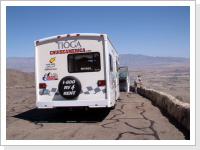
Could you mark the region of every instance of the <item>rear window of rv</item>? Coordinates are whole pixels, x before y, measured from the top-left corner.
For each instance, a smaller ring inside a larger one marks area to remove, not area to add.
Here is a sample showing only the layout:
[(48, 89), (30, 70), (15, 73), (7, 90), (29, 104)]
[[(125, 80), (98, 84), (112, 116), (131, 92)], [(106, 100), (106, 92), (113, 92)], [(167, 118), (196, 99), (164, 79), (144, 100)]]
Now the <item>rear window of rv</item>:
[(101, 68), (100, 63), (100, 53), (96, 52), (95, 53), (91, 53), (77, 54), (69, 54), (68, 57), (68, 69), (69, 73), (86, 72), (95, 72), (100, 71)]

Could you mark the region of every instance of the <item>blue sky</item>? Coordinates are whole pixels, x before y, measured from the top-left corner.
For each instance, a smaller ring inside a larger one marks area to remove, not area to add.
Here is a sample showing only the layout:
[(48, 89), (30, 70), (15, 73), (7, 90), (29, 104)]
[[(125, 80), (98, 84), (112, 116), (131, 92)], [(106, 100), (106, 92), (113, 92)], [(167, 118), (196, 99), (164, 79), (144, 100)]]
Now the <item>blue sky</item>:
[(40, 39), (47, 37), (64, 34), (73, 33), (95, 33), (108, 34), (109, 37), (119, 54), (141, 54), (151, 56), (162, 56), (181, 57), (190, 58), (190, 6), (57, 6), (6, 6), (6, 57), (34, 57), (34, 41)]

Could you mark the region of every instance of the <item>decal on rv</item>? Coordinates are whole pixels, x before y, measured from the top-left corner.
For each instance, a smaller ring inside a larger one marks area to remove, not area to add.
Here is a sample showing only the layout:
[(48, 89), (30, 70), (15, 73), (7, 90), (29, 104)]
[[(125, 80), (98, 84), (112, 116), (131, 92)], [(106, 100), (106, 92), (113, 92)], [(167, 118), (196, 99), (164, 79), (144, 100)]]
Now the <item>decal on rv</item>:
[(81, 84), (79, 80), (75, 77), (71, 76), (67, 76), (63, 78), (62, 78), (59, 83), (58, 88), (59, 86), (59, 92), (62, 97), (68, 99), (72, 99), (76, 98), (79, 94), (81, 90)]
[(50, 59), (49, 62), (52, 63), (56, 60), (56, 57), (54, 57)]
[[(50, 55), (63, 54), (74, 53), (78, 53), (89, 52), (84, 49), (86, 48), (79, 48), (81, 49), (76, 49), (62, 50), (58, 50), (50, 51)], [(90, 49), (90, 51), (91, 51), (91, 50)]]
[(50, 95), (50, 91), (47, 89), (40, 89), (39, 91), (39, 95)]
[(45, 81), (54, 80), (58, 80), (58, 75), (55, 73), (54, 73), (48, 72), (50, 73), (45, 73), (45, 75), (41, 78)]
[(45, 70), (57, 70), (57, 68), (55, 68), (55, 63), (53, 63), (56, 59), (56, 57), (54, 57), (50, 59), (49, 62), (51, 63), (46, 64), (46, 66)]
[(52, 96), (53, 95), (59, 95), (58, 90), (57, 92), (57, 88), (53, 88), (49, 86), (48, 86), (44, 89), (39, 89), (39, 95), (43, 96), (44, 95)]
[(106, 86), (98, 86), (95, 82), (95, 84), (85, 87), (83, 87), (81, 92), (79, 93), (82, 94), (105, 94), (106, 92)]
[(67, 48), (65, 49), (70, 48), (81, 48), (81, 45), (79, 41), (67, 41), (63, 42), (59, 42), (57, 43), (58, 45), (58, 49), (62, 49)]

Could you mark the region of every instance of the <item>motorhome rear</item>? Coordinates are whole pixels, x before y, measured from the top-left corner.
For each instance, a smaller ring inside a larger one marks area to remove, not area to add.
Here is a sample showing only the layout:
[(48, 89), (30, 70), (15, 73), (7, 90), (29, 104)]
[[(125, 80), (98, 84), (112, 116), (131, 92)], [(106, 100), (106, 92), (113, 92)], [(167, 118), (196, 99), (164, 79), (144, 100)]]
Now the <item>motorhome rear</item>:
[(39, 108), (71, 107), (106, 107), (110, 108), (115, 106), (116, 101), (119, 96), (119, 77), (118, 72), (119, 58), (118, 54), (108, 38), (106, 34), (93, 34), (81, 33), (79, 34), (68, 34), (50, 37), (38, 40), (34, 42), (35, 46), (35, 64), (36, 86), (36, 106)]

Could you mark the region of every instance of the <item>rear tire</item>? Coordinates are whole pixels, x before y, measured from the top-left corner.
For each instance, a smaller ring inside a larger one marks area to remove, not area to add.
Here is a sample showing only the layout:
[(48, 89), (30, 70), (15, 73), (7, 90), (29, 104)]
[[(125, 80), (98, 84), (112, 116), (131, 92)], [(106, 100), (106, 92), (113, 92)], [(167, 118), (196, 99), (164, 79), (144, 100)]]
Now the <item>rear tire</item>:
[(80, 94), (82, 88), (81, 87), (81, 82), (76, 77), (70, 76), (65, 76), (67, 77), (63, 77), (60, 81), (58, 87), (59, 92), (62, 97), (66, 99), (69, 99), (70, 100), (75, 98), (78, 97), (79, 93)]

